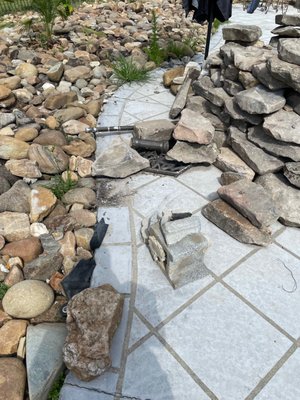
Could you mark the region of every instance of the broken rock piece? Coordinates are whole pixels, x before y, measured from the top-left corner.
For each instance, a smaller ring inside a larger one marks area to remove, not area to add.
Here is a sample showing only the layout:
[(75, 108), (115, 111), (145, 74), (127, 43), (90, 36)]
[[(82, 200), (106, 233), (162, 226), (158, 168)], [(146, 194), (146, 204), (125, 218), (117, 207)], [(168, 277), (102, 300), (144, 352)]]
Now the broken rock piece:
[(99, 287), (86, 289), (73, 297), (68, 305), (67, 324), (68, 333), (63, 351), (64, 363), (80, 380), (89, 381), (102, 374), (111, 366), (110, 349), (112, 338), (121, 320), (124, 298), (114, 288), (109, 285), (104, 285)]

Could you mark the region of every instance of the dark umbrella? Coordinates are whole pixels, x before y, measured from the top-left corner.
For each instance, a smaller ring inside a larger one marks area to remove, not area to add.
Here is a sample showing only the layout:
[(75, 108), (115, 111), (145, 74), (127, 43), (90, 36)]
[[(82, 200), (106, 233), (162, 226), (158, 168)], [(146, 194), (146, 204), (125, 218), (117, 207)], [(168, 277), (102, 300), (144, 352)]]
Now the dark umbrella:
[(216, 0), (210, 0), (208, 4), (208, 25), (206, 43), (205, 50), (205, 54), (204, 59), (206, 60), (207, 57), (209, 53), (210, 44), (212, 28), (213, 23), (214, 19), (214, 15), (213, 10), (215, 3)]

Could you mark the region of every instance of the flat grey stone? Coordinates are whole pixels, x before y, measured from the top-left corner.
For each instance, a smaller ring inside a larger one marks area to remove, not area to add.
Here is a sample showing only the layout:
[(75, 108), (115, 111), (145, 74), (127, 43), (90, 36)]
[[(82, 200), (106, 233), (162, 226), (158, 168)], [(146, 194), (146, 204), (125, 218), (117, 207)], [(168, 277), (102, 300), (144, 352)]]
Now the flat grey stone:
[(235, 67), (241, 70), (251, 72), (253, 66), (267, 60), (274, 54), (272, 50), (257, 47), (253, 46), (246, 46), (248, 47), (237, 48), (233, 48), (232, 50), (234, 61)]
[(288, 87), (288, 85), (281, 81), (274, 78), (270, 73), (265, 62), (260, 64), (257, 64), (253, 66), (252, 72), (254, 76), (255, 77), (265, 86), (269, 89), (273, 91), (284, 89)]
[(255, 172), (236, 154), (230, 149), (226, 147), (222, 147), (220, 150), (220, 153), (214, 165), (221, 170), (225, 172), (233, 172), (238, 173), (244, 176), (244, 178), (251, 180), (255, 177)]
[(299, 38), (300, 36), (300, 27), (288, 26), (278, 26), (270, 32), (281, 37), (290, 37)]
[(201, 145), (194, 143), (189, 143), (181, 141), (177, 141), (175, 145), (172, 149), (167, 152), (167, 158), (179, 161), (187, 164), (192, 163), (206, 163), (210, 164), (214, 163), (219, 153), (218, 146), (214, 143), (207, 145)]
[(137, 122), (134, 126), (134, 131), (137, 137), (141, 139), (160, 141), (170, 140), (173, 131), (175, 127), (173, 123), (165, 118), (160, 120), (156, 120), (146, 121)]
[(216, 130), (225, 130), (227, 126), (221, 118), (211, 112), (211, 105), (212, 105), (209, 101), (204, 98), (200, 96), (192, 96), (187, 99), (187, 101), (186, 108), (196, 112), (200, 114), (209, 120), (215, 129)]
[(201, 233), (201, 224), (199, 216), (194, 216), (172, 221), (161, 222), (161, 229), (164, 236), (165, 242), (166, 240), (167, 245), (175, 244), (181, 240), (186, 236), (190, 234), (197, 233)]
[(264, 151), (247, 140), (247, 136), (235, 128), (231, 127), (229, 130), (230, 138), (230, 142), (233, 149), (252, 169), (260, 175), (265, 174), (269, 172), (275, 172), (284, 167), (284, 163), (276, 158), (264, 152)]
[(244, 88), (242, 84), (238, 82), (234, 82), (230, 80), (224, 80), (224, 84), (223, 87), (226, 92), (231, 96), (234, 96), (241, 91), (245, 89)]
[(101, 147), (92, 166), (92, 176), (106, 176), (116, 178), (123, 178), (135, 173), (150, 166), (149, 161), (141, 156), (140, 156), (138, 152), (130, 147), (126, 142), (119, 138), (115, 138), (111, 141), (103, 142), (103, 147)]
[(230, 24), (228, 26), (224, 26), (222, 31), (223, 33), (223, 38), (226, 42), (226, 40), (230, 41), (249, 42), (254, 42), (258, 40), (262, 34), (262, 32), (261, 28), (255, 25)]
[(287, 180), (280, 175), (271, 174), (267, 174), (256, 179), (256, 183), (262, 185), (266, 190), (271, 195), (274, 202), (278, 211), (279, 217), (279, 221), (285, 225), (295, 227), (300, 227), (300, 191), (297, 189), (289, 185)]
[(13, 186), (7, 191), (0, 195), (0, 212), (9, 211), (13, 212), (30, 213), (30, 198), (31, 188), (22, 180), (18, 180), (20, 181), (15, 182)]
[(218, 189), (219, 196), (225, 201), (231, 205), (245, 217), (249, 219), (251, 223), (259, 228), (268, 226), (275, 222), (278, 218), (278, 213), (272, 199), (267, 190), (265, 190), (259, 185), (247, 179), (240, 180), (229, 185), (223, 186)]
[(269, 245), (271, 242), (270, 232), (258, 228), (254, 226), (244, 217), (232, 207), (222, 200), (218, 199), (208, 204), (201, 209), (202, 213), (206, 218), (235, 239), (243, 243), (265, 246)]
[(300, 65), (300, 37), (299, 39), (295, 38), (285, 38), (279, 40), (278, 51), (279, 58), (282, 60), (293, 64)]
[(300, 144), (300, 116), (292, 111), (280, 110), (266, 117), (264, 122), (263, 127), (267, 133), (279, 141), (295, 143), (296, 144)]
[(282, 14), (280, 15), (276, 15), (275, 18), (275, 23), (279, 25), (287, 26), (291, 25), (292, 26), (300, 26), (300, 16), (296, 14), (295, 15), (287, 14)]
[(214, 86), (211, 80), (208, 76), (205, 76), (200, 79), (194, 82), (193, 81), (192, 87), (195, 94), (202, 96), (213, 104), (217, 106), (222, 107), (224, 104), (230, 97), (225, 91), (223, 88)]
[(292, 163), (287, 163), (285, 164), (284, 173), (285, 176), (292, 184), (300, 189), (300, 162), (290, 162)]
[(294, 145), (289, 144), (281, 141), (279, 141), (268, 135), (266, 133), (262, 126), (258, 126), (249, 129), (248, 134), (248, 139), (255, 144), (269, 153), (276, 156), (281, 157), (286, 157), (294, 161), (300, 161), (300, 146)]
[(26, 343), (26, 360), (28, 387), (30, 400), (47, 400), (49, 392), (55, 380), (57, 379), (63, 368), (63, 363), (62, 350), (67, 332), (65, 324), (59, 323), (43, 323), (35, 326), (31, 325), (27, 328)]
[(254, 87), (258, 85), (259, 83), (259, 81), (253, 76), (251, 72), (244, 71), (240, 70), (239, 73), (238, 78), (239, 80), (242, 84), (244, 88), (245, 89), (249, 89)]
[(227, 185), (242, 179), (245, 179), (245, 176), (236, 172), (232, 172), (228, 171), (229, 172), (224, 172), (222, 173), (220, 179), (219, 177), (219, 181), (222, 186)]
[(300, 94), (293, 92), (293, 93), (287, 96), (287, 105), (291, 106), (292, 107), (294, 112), (296, 112), (299, 116), (300, 114)]
[(300, 92), (300, 66), (283, 61), (278, 58), (275, 56), (267, 61), (267, 67), (271, 74), (274, 78), (283, 82), (298, 92)]
[(236, 101), (240, 108), (247, 112), (251, 114), (269, 114), (279, 110), (285, 105), (286, 101), (282, 91), (277, 91), (273, 92), (265, 88), (261, 85), (255, 87), (241, 92), (236, 95)]
[(229, 66), (234, 64), (234, 51), (235, 49), (239, 49), (242, 50), (243, 48), (244, 47), (239, 44), (234, 42), (226, 42), (220, 49), (220, 54), (222, 57), (226, 66)]
[(236, 102), (234, 98), (232, 98), (226, 102), (224, 107), (227, 112), (233, 120), (238, 121), (245, 121), (251, 124), (252, 125), (258, 125), (262, 123), (263, 119), (261, 115), (252, 114), (248, 113), (240, 108), (238, 104)]

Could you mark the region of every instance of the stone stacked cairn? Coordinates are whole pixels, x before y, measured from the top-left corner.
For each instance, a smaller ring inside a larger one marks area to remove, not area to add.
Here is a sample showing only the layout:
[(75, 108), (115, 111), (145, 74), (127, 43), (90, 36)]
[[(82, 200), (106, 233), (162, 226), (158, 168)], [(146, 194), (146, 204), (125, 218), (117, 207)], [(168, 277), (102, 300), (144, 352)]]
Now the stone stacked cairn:
[(277, 15), (276, 22), (281, 25), (272, 32), (279, 34), (278, 48), (264, 45), (259, 39), (262, 33), (260, 27), (240, 25), (229, 25), (223, 28), (223, 36), (226, 42), (218, 52), (210, 55), (199, 79), (193, 83), (193, 94), (189, 97), (173, 135), (178, 142), (168, 153), (169, 158), (188, 163), (206, 163), (213, 164), (224, 172), (221, 177), (222, 186), (218, 191), (220, 199), (211, 202), (202, 209), (203, 215), (216, 225), (241, 242), (268, 245), (271, 241), (271, 226), (277, 219), (286, 226), (300, 227), (300, 37), (300, 16)]

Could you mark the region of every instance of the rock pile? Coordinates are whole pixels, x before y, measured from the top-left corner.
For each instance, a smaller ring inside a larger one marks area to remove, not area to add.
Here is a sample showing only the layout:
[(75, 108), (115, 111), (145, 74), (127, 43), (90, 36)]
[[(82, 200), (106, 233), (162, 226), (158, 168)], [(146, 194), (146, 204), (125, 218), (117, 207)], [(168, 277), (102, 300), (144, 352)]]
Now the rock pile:
[(189, 97), (184, 111), (173, 135), (178, 141), (167, 154), (169, 158), (191, 163), (206, 163), (213, 164), (223, 171), (221, 182), (224, 186), (218, 190), (219, 198), (202, 209), (203, 215), (229, 234), (242, 242), (266, 245), (271, 242), (270, 227), (277, 219), (287, 226), (300, 227), (300, 194), (299, 190), (300, 150), (300, 40), (296, 34), (300, 27), (300, 16), (276, 16), (276, 22), (282, 25), (273, 32), (278, 34), (278, 50), (259, 41), (261, 29), (255, 26), (229, 25), (223, 28), (223, 36), (226, 42), (217, 53), (210, 55), (199, 79), (193, 83), (193, 94)]

